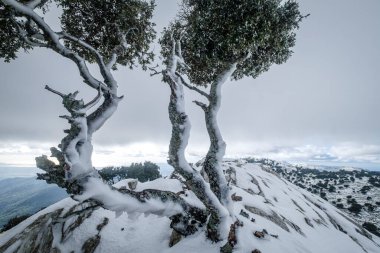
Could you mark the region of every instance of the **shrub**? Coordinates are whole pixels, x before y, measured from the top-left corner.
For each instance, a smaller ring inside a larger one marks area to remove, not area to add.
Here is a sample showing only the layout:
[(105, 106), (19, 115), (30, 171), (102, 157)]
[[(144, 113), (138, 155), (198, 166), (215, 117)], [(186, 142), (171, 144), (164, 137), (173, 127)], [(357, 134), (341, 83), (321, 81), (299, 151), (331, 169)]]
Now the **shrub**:
[(374, 224), (370, 222), (364, 222), (362, 226), (370, 232), (380, 237), (380, 232), (378, 227)]

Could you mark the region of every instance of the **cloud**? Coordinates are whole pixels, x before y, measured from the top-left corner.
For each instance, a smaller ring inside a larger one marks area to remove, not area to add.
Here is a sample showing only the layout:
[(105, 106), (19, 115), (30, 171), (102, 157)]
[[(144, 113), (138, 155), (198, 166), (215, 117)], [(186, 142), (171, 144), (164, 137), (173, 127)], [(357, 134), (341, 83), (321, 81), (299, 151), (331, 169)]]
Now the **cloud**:
[[(293, 146), (274, 146), (269, 143), (258, 143), (254, 144), (248, 143), (238, 143), (229, 145), (225, 156), (229, 158), (256, 157), (270, 158), (275, 160), (302, 163), (308, 163), (325, 165), (348, 164), (354, 164), (358, 167), (380, 169), (380, 146), (374, 145), (367, 145), (352, 143), (342, 143), (330, 146), (307, 145)], [(151, 161), (157, 163), (166, 163), (168, 155), (168, 146), (151, 142), (138, 142), (126, 145), (101, 145), (94, 143), (93, 165), (99, 168), (107, 166), (115, 166), (128, 165), (134, 162), (138, 162)], [(35, 166), (34, 158), (43, 154), (49, 155), (51, 143), (37, 143), (4, 143), (0, 145), (0, 166)], [(187, 157), (189, 162), (195, 162), (203, 158), (207, 151), (208, 145), (201, 146), (190, 146), (187, 150)]]
[(380, 170), (380, 145), (368, 145), (344, 142), (329, 146), (313, 145), (287, 146), (271, 146), (267, 144), (246, 145), (240, 143), (239, 145), (230, 147), (227, 156), (237, 158), (251, 156), (269, 158), (282, 161), (296, 162), (331, 165), (342, 164), (340, 165), (349, 164), (356, 164), (356, 166), (363, 166), (363, 168), (376, 168)]

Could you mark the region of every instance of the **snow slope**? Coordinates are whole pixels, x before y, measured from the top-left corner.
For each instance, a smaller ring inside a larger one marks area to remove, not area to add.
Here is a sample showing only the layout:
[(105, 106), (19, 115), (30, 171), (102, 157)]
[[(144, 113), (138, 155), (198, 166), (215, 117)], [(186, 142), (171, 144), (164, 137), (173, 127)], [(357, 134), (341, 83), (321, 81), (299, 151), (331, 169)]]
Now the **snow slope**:
[[(312, 194), (292, 184), (281, 178), (271, 170), (254, 163), (248, 163), (246, 159), (237, 161), (225, 161), (223, 165), (227, 179), (231, 187), (231, 194), (235, 194), (233, 205), (235, 217), (244, 224), (237, 228), (237, 244), (233, 252), (247, 253), (257, 249), (264, 253), (318, 253), (322, 252), (327, 253), (343, 252), (348, 253), (380, 253), (380, 238), (368, 233), (338, 209), (319, 197)], [(112, 212), (99, 208), (92, 212), (74, 229), (63, 238), (62, 233), (70, 224), (68, 219), (64, 225), (58, 221), (77, 203), (70, 199), (66, 199), (45, 209), (26, 220), (14, 228), (0, 235), (0, 252), (13, 252), (17, 249), (27, 249), (32, 240), (37, 241), (44, 237), (51, 240), (40, 241), (52, 252), (113, 252), (117, 253), (180, 252), (215, 253), (220, 251), (225, 242), (214, 244), (205, 239), (204, 227), (199, 228), (198, 232), (181, 240), (172, 247), (169, 247), (169, 240), (172, 232), (169, 227), (170, 221), (167, 217), (137, 215), (129, 216), (125, 212), (117, 216)], [(171, 190), (178, 193), (184, 189), (176, 179), (158, 179), (152, 182), (138, 183), (136, 190), (151, 189)], [(186, 199), (194, 204), (199, 202), (191, 192), (185, 191)], [(100, 238), (99, 244), (92, 248), (87, 243), (94, 237)], [(115, 187), (128, 187), (129, 180), (119, 182)], [(257, 231), (262, 232), (263, 238), (259, 238), (253, 235)], [(53, 215), (53, 211), (65, 208), (58, 213), (58, 219)], [(40, 236), (30, 236), (37, 231)], [(41, 223), (42, 217), (47, 219), (45, 223)], [(47, 232), (51, 231), (52, 238), (49, 237)]]

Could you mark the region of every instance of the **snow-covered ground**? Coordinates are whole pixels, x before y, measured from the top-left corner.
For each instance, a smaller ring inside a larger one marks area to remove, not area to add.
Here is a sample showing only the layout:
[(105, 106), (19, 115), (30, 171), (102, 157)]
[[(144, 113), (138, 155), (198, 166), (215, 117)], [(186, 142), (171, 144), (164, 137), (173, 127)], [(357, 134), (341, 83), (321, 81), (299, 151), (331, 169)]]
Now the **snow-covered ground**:
[[(244, 253), (251, 252), (257, 249), (264, 253), (288, 252), (293, 253), (333, 253), (337, 252), (354, 253), (366, 252), (371, 253), (380, 253), (380, 238), (370, 234), (349, 218), (346, 214), (323, 199), (287, 181), (269, 169), (259, 164), (249, 163), (245, 160), (224, 162), (224, 167), (231, 189), (231, 195), (234, 194), (233, 208), (234, 218), (240, 220), (244, 225), (237, 228), (237, 244), (234, 251)], [(169, 242), (172, 231), (169, 226), (170, 221), (167, 217), (136, 215), (130, 216), (126, 213), (118, 214), (100, 208), (86, 215), (82, 222), (74, 226), (78, 220), (74, 216), (70, 219), (65, 219), (65, 223), (59, 222), (66, 214), (74, 210), (68, 210), (77, 204), (74, 200), (66, 199), (45, 209), (29, 218), (14, 228), (0, 235), (0, 252), (26, 252), (17, 250), (30, 249), (32, 245), (40, 249), (41, 253), (45, 249), (52, 250), (47, 252), (108, 252), (115, 253), (136, 252), (140, 253), (161, 252), (189, 252), (206, 253), (218, 252), (225, 242), (212, 243), (206, 239), (204, 227), (200, 227), (196, 233), (181, 240), (171, 248)], [(137, 190), (149, 189), (163, 189), (178, 192), (183, 190), (181, 184), (173, 179), (158, 179), (152, 182), (138, 183)], [(178, 194), (187, 195), (187, 200), (193, 203), (199, 202), (194, 195), (186, 191)], [(92, 247), (90, 238), (99, 238), (99, 244)], [(121, 181), (115, 187), (128, 187), (128, 181)], [(73, 231), (68, 234), (64, 231)], [(36, 233), (40, 236), (32, 236)], [(90, 249), (94, 251), (84, 251)]]

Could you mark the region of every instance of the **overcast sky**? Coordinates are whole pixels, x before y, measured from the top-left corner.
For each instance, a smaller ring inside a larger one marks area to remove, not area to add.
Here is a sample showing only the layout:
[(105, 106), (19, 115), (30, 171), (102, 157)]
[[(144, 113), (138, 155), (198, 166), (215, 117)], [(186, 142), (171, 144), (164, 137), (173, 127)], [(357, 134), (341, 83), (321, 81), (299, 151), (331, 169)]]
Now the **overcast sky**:
[[(227, 144), (227, 157), (251, 156), (268, 157), (284, 161), (340, 165), (350, 165), (380, 169), (380, 0), (299, 0), (302, 12), (311, 14), (301, 25), (293, 55), (287, 63), (274, 67), (256, 79), (248, 78), (235, 82), (228, 83), (224, 86), (222, 107), (219, 118), (220, 127)], [(88, 99), (95, 95), (94, 91), (83, 84), (74, 63), (46, 49), (36, 49), (27, 54), (21, 52), (18, 59), (9, 64), (0, 62), (0, 165), (34, 166), (35, 155), (49, 154), (49, 147), (58, 144), (64, 135), (62, 130), (69, 125), (57, 116), (64, 114), (60, 99), (43, 89), (45, 83), (65, 93), (79, 90), (82, 97)], [(120, 91), (125, 97), (116, 113), (94, 137), (95, 150), (94, 159), (95, 166), (118, 165), (147, 160), (158, 162), (166, 161), (171, 129), (167, 112), (169, 89), (158, 77), (150, 77), (149, 73), (138, 70), (131, 71), (121, 67), (115, 75), (119, 83)], [(204, 155), (208, 147), (208, 140), (201, 110), (191, 103), (195, 95), (187, 92), (187, 108), (192, 124), (191, 138), (188, 149), (188, 160), (195, 161)], [(158, 0), (154, 20), (157, 24), (158, 33), (176, 15), (177, 3), (173, 0)]]

